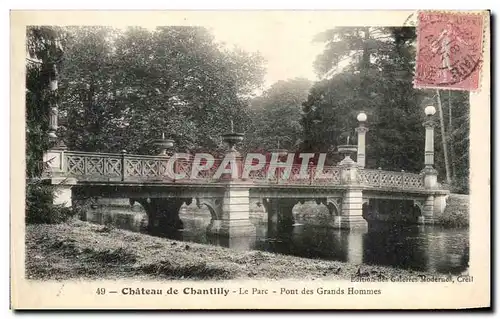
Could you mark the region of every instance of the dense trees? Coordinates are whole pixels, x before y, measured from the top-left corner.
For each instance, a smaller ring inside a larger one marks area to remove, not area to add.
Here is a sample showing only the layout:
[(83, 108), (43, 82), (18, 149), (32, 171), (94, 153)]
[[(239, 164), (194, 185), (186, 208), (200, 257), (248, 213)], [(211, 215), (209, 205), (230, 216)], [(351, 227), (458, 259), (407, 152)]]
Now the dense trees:
[[(304, 116), (302, 120), (305, 132), (304, 148), (316, 151), (332, 151), (335, 145), (345, 142), (346, 135), (354, 136), (353, 128), (356, 127), (356, 114), (364, 110), (368, 115), (370, 130), (367, 137), (367, 167), (397, 170), (401, 169), (418, 172), (423, 167), (424, 132), (422, 125), (424, 107), (429, 103), (438, 105), (438, 96), (435, 90), (415, 90), (412, 85), (415, 56), (415, 41), (416, 37), (414, 28), (364, 28), (337, 28), (320, 33), (316, 39), (325, 43), (324, 53), (318, 56), (315, 65), (318, 75), (324, 78), (313, 86), (307, 100), (304, 104)], [(458, 190), (465, 191), (464, 186), (468, 184), (468, 95), (460, 92), (445, 92), (440, 95), (443, 109), (445, 140), (447, 145), (458, 145), (452, 151), (448, 150), (455, 171), (453, 182)], [(436, 130), (436, 165), (441, 177), (447, 176), (444, 164), (444, 150), (441, 141), (441, 130), (439, 125)], [(460, 126), (452, 124), (456, 121)]]
[(423, 131), (420, 118), (423, 110), (420, 104), (424, 93), (412, 88), (412, 71), (414, 58), (413, 46), (414, 34), (408, 33), (406, 29), (361, 28), (345, 29), (325, 31), (324, 36), (329, 35), (329, 38), (320, 38), (327, 43), (325, 53), (317, 58), (316, 65), (324, 65), (318, 71), (320, 75), (332, 73), (324, 67), (329, 63), (334, 67), (338, 67), (338, 57), (347, 56), (352, 51), (348, 60), (340, 71), (315, 85), (304, 107), (305, 114), (304, 125), (308, 128), (307, 147), (316, 146), (324, 151), (346, 141), (345, 135), (355, 136), (354, 129), (357, 125), (356, 114), (363, 110), (368, 116), (370, 131), (367, 137), (367, 167), (379, 167), (395, 169), (418, 170), (422, 168), (423, 140)]
[[(440, 94), (442, 107), (445, 132), (445, 138), (447, 142), (450, 173), (453, 189), (461, 192), (468, 193), (469, 189), (469, 139), (470, 127), (469, 96), (468, 92), (454, 91), (441, 91)], [(443, 147), (441, 140), (441, 129), (436, 130), (436, 147), (438, 151), (438, 157), (436, 163), (436, 167), (440, 173), (441, 177), (444, 177), (446, 169), (444, 160)]]
[(27, 178), (32, 178), (39, 177), (43, 169), (41, 162), (44, 153), (50, 146), (51, 142), (48, 137), (50, 105), (56, 97), (50, 92), (49, 85), (50, 79), (55, 76), (55, 71), (54, 66), (59, 68), (63, 52), (61, 44), (64, 39), (60, 30), (46, 27), (29, 27), (26, 33), (27, 44), (26, 73), (26, 170)]
[(125, 148), (130, 152), (150, 153), (155, 152), (147, 142), (164, 134), (175, 141), (177, 150), (195, 150), (205, 148), (213, 149), (221, 146), (220, 135), (228, 130), (231, 118), (240, 130), (246, 131), (250, 122), (249, 111), (247, 107), (251, 92), (261, 84), (264, 71), (261, 56), (240, 51), (228, 51), (218, 45), (206, 29), (195, 27), (163, 27), (152, 31), (140, 28), (130, 28), (125, 31), (106, 28), (86, 28), (71, 28), (64, 63), (64, 71), (61, 75), (61, 86), (64, 102), (61, 106), (67, 121), (67, 143), (71, 148), (89, 151), (118, 151)]
[(301, 78), (297, 78), (284, 81), (280, 81), (274, 84), (260, 96), (253, 99), (251, 103), (252, 127), (247, 137), (249, 149), (254, 150), (287, 149), (291, 151), (297, 150), (303, 139), (303, 129), (300, 122), (301, 116), (301, 104), (307, 98), (308, 92), (312, 84), (309, 80)]
[(51, 186), (44, 184), (41, 178), (43, 173), (43, 153), (52, 146), (55, 141), (49, 139), (49, 121), (50, 107), (57, 103), (58, 97), (50, 87), (50, 81), (56, 77), (56, 73), (61, 64), (61, 59), (63, 55), (64, 33), (57, 28), (39, 27), (28, 27), (26, 35), (27, 42), (26, 71), (26, 203), (26, 213), (25, 218), (27, 223), (53, 223), (63, 221), (75, 214), (72, 210), (62, 206), (52, 205), (53, 201), (54, 191)]

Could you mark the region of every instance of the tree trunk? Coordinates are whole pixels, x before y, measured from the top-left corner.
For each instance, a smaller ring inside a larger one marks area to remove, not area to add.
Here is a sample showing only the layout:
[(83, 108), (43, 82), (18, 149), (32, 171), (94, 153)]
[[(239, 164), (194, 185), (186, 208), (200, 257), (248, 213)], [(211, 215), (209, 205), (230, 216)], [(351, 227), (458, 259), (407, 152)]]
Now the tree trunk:
[(453, 182), (454, 181), (456, 180), (456, 167), (455, 162), (456, 162), (454, 150), (453, 131), (452, 111), (451, 94), (451, 90), (448, 90), (448, 107), (449, 113), (448, 136), (448, 140), (450, 148), (450, 159)]
[(359, 110), (364, 110), (368, 109), (370, 102), (368, 91), (368, 82), (367, 80), (368, 76), (368, 72), (370, 68), (370, 59), (371, 55), (369, 49), (368, 43), (370, 39), (370, 28), (366, 26), (363, 30), (364, 34), (363, 39), (363, 48), (361, 65), (360, 69), (361, 77), (361, 90), (362, 104), (357, 107), (361, 109)]
[(439, 90), (436, 90), (437, 93), (438, 109), (440, 120), (441, 134), (443, 151), (445, 164), (446, 176), (446, 182), (451, 185), (450, 167), (448, 157), (445, 128), (441, 97), (440, 94)]

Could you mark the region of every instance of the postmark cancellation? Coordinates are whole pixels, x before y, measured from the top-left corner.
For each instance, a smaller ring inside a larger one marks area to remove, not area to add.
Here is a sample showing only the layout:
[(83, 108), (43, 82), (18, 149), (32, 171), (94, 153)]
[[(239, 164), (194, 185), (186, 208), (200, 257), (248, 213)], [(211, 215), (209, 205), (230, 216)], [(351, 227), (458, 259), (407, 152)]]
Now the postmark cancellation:
[(417, 18), (417, 45), (416, 66), (414, 82), (415, 88), (430, 88), (456, 90), (477, 91), (479, 87), (483, 48), (483, 33), (485, 22), (485, 13), (452, 12), (420, 11)]

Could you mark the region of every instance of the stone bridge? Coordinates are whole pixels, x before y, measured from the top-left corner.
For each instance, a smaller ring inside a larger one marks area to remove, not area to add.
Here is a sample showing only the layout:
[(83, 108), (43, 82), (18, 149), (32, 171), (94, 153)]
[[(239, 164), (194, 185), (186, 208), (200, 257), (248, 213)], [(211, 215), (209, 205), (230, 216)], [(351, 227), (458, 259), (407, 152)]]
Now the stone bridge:
[[(43, 160), (50, 165), (45, 178), (58, 187), (55, 203), (69, 205), (75, 200), (98, 197), (113, 198), (128, 198), (141, 204), (148, 214), (150, 227), (171, 228), (182, 228), (182, 223), (179, 217), (179, 209), (185, 203), (190, 204), (194, 199), (198, 206), (207, 206), (212, 217), (208, 232), (221, 235), (246, 235), (256, 231), (249, 219), (250, 208), (253, 203), (265, 208), (269, 222), (277, 222), (282, 225), (294, 224), (292, 210), (295, 204), (309, 200), (324, 204), (333, 216), (333, 226), (342, 229), (365, 228), (369, 220), (383, 220), (388, 217), (383, 213), (387, 211), (419, 224), (433, 224), (436, 217), (444, 211), (449, 192), (437, 182), (437, 173), (433, 166), (434, 159), (433, 126), (430, 116), (426, 122), (425, 167), (420, 173), (365, 169), (365, 134), (368, 130), (363, 123), (366, 118), (358, 116), (358, 145), (340, 145), (339, 150), (346, 157), (335, 166), (324, 166), (324, 157), (322, 164), (309, 164), (306, 157), (303, 165), (292, 164), (289, 160), (294, 153), (272, 152), (271, 167), (268, 162), (263, 166), (251, 166), (255, 157), (246, 162), (234, 146), (237, 142), (242, 140), (242, 134), (231, 132), (223, 136), (229, 147), (224, 159), (204, 158), (209, 161), (205, 163), (187, 153), (168, 155), (165, 146), (159, 156), (131, 155), (122, 150), (121, 154), (76, 152), (62, 148), (49, 150)], [(173, 144), (168, 140), (160, 140), (159, 145)], [(357, 152), (356, 161), (351, 160), (350, 155)], [(225, 170), (228, 163), (232, 170)]]
[[(315, 179), (314, 166), (308, 168), (308, 179), (298, 175), (299, 167), (294, 166), (288, 179), (281, 178), (281, 170), (270, 179), (258, 172), (245, 179), (223, 175), (217, 181), (204, 171), (194, 179), (173, 179), (165, 174), (168, 158), (160, 156), (147, 156), (75, 152), (60, 150), (52, 150), (45, 155), (51, 165), (49, 180), (60, 188), (55, 202), (70, 205), (72, 200), (97, 197), (112, 198), (129, 198), (140, 203), (148, 214), (151, 225), (178, 228), (182, 226), (178, 213), (183, 203), (190, 204), (193, 199), (201, 206), (205, 205), (212, 215), (211, 232), (221, 234), (243, 234), (254, 231), (249, 219), (250, 203), (265, 207), (270, 221), (293, 225), (292, 207), (299, 202), (314, 200), (327, 206), (334, 218), (334, 225), (339, 228), (351, 228), (366, 227), (367, 220), (385, 209), (399, 209), (401, 214), (414, 214), (417, 222), (426, 224), (433, 223), (434, 217), (444, 210), (448, 191), (439, 188), (433, 175), (365, 169), (353, 162), (341, 162), (338, 166), (323, 167), (322, 176)], [(178, 173), (188, 170), (191, 163), (180, 162)], [(392, 202), (397, 201), (396, 207), (388, 207), (387, 199)]]

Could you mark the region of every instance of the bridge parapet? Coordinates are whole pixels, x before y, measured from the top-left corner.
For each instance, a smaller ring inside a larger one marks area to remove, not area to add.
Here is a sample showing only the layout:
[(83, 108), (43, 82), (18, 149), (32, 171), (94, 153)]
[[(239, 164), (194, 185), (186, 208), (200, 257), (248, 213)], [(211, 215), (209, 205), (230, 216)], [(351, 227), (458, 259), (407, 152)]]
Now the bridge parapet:
[[(193, 162), (189, 159), (175, 159), (159, 156), (107, 153), (100, 153), (64, 151), (48, 152), (45, 157), (50, 169), (47, 175), (73, 177), (83, 181), (157, 181), (191, 183), (211, 183), (218, 182), (222, 179), (215, 179), (214, 176), (222, 161), (216, 159), (210, 168), (197, 171), (193, 176)], [(313, 184), (317, 185), (340, 184), (340, 168), (335, 166), (327, 166), (322, 170), (321, 175), (317, 175), (316, 167), (309, 166), (303, 173), (300, 165), (293, 165), (288, 172), (284, 167), (277, 167), (271, 176), (267, 174), (268, 166), (251, 171), (245, 180), (250, 180), (257, 184)]]
[(415, 189), (424, 189), (424, 177), (422, 174), (418, 174), (405, 172), (388, 171), (382, 170), (364, 169), (359, 170), (360, 183), (363, 185), (381, 188)]
[[(128, 154), (79, 152), (71, 151), (63, 151), (54, 156), (49, 152), (46, 158), (49, 162), (49, 166), (53, 175), (61, 175), (74, 177), (83, 181), (146, 181), (159, 180), (169, 182), (174, 182), (177, 178), (169, 173), (169, 168), (174, 173), (178, 175), (183, 175), (189, 180), (192, 167), (192, 163), (188, 161), (177, 160), (172, 168), (169, 167), (169, 158), (162, 156), (155, 156)], [(200, 181), (207, 182), (209, 176), (213, 175), (215, 168), (200, 171), (196, 179), (192, 179), (192, 182)]]
[(68, 175), (82, 179), (93, 178), (97, 178), (101, 176), (107, 180), (120, 179), (123, 173), (122, 158), (121, 154), (105, 153), (68, 152), (63, 153), (63, 172)]
[[(154, 156), (129, 154), (77, 152), (73, 151), (59, 151), (54, 153), (49, 151), (46, 156), (53, 176), (73, 177), (81, 181), (117, 181), (140, 182), (159, 181), (167, 183), (218, 183), (230, 174), (223, 174), (221, 179), (213, 178), (222, 161), (218, 159), (209, 168), (196, 171), (193, 176), (193, 161), (188, 158), (172, 158), (161, 156)], [(357, 172), (357, 179), (346, 181), (342, 179), (342, 171), (347, 169), (341, 166), (326, 166), (321, 169), (315, 166), (302, 167), (294, 164), (288, 169), (284, 167), (276, 167), (274, 174), (268, 174), (269, 165), (256, 170), (252, 170), (244, 180), (250, 181), (255, 184), (304, 185), (320, 186), (357, 184), (357, 186), (381, 189), (425, 190), (424, 174), (368, 169), (353, 167)]]

